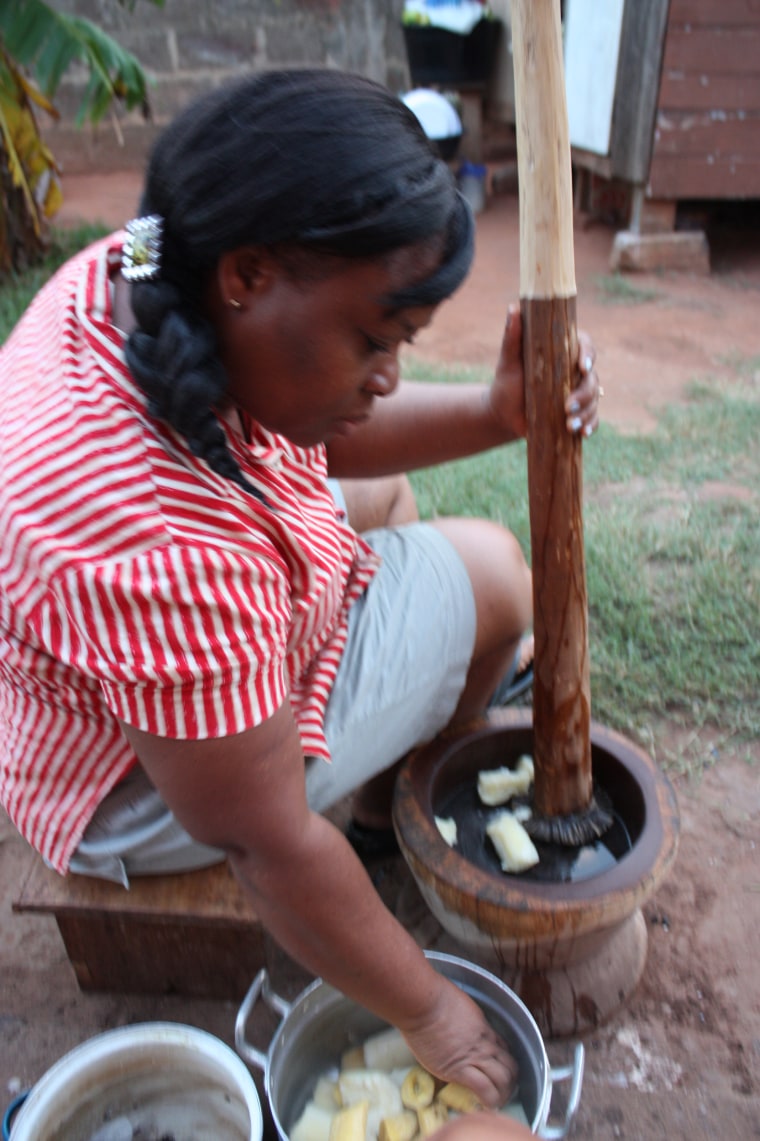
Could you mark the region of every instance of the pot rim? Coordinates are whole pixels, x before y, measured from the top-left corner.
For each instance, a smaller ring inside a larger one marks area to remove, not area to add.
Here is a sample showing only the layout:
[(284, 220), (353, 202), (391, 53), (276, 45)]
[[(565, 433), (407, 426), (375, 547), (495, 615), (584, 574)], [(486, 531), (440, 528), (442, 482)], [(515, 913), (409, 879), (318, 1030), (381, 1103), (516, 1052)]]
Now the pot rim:
[(263, 1134), (263, 1119), (260, 1100), (251, 1074), (232, 1048), (209, 1032), (187, 1024), (168, 1022), (143, 1022), (107, 1030), (79, 1044), (66, 1053), (46, 1071), (32, 1088), (14, 1120), (10, 1136), (12, 1141), (23, 1141), (27, 1138), (37, 1141), (52, 1104), (63, 1095), (76, 1075), (81, 1073), (83, 1067), (98, 1069), (122, 1053), (133, 1054), (146, 1045), (183, 1049), (212, 1061), (234, 1082), (249, 1115), (251, 1139), (261, 1141)]

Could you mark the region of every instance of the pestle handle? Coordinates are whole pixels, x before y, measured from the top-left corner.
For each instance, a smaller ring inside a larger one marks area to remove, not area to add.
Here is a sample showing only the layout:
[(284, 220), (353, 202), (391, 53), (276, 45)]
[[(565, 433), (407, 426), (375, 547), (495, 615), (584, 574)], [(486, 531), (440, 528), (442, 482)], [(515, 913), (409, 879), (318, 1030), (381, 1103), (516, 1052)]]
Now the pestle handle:
[(582, 513), (582, 444), (566, 430), (565, 401), (575, 383), (577, 347), (573, 229), (572, 174), (565, 89), (559, 0), (511, 0), (518, 162), (521, 253), (520, 278), (528, 432), (528, 470), (535, 637), (534, 694), (534, 809), (540, 816), (555, 817), (585, 812), (590, 807), (593, 793), (590, 739), (590, 691), (587, 608)]
[(512, 0), (512, 32), (516, 111), (520, 236), (520, 297), (527, 299), (539, 298), (574, 297), (576, 293), (574, 258), (572, 171), (565, 87), (559, 0)]

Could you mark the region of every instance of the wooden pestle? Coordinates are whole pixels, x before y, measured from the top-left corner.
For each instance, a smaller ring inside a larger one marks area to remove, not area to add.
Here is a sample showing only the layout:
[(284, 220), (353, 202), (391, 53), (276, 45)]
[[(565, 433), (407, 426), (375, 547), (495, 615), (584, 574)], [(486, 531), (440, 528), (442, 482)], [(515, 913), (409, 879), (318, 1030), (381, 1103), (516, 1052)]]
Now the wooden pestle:
[(565, 402), (577, 379), (576, 283), (574, 266), (572, 174), (564, 76), (559, 0), (513, 0), (511, 9), (515, 84), (520, 226), (520, 286), (528, 431), (528, 470), (535, 641), (534, 688), (534, 820), (529, 830), (536, 838), (571, 844), (584, 843), (608, 828), (611, 820), (594, 802), (590, 738), (590, 685), (587, 600), (582, 512), (582, 439), (567, 432)]

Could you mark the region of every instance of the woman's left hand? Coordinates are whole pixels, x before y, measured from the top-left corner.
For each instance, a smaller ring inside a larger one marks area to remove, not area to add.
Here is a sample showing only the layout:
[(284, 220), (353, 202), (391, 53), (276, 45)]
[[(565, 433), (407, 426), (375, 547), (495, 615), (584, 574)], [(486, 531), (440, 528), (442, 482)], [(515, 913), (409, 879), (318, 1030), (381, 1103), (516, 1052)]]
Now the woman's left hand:
[(599, 400), (604, 394), (595, 369), (595, 350), (590, 337), (584, 332), (578, 329), (578, 378), (576, 386), (567, 399), (565, 407), (568, 431), (574, 433), (581, 432), (588, 438), (599, 425)]
[[(523, 438), (527, 433), (527, 422), (524, 373), (522, 359), (522, 321), (519, 305), (513, 304), (508, 308), (507, 321), (494, 380), (490, 392), (490, 402), (493, 413), (515, 438)], [(603, 393), (595, 368), (595, 351), (593, 343), (587, 333), (578, 329), (577, 381), (565, 404), (567, 430), (572, 433), (581, 433), (587, 437), (599, 426), (599, 400)]]

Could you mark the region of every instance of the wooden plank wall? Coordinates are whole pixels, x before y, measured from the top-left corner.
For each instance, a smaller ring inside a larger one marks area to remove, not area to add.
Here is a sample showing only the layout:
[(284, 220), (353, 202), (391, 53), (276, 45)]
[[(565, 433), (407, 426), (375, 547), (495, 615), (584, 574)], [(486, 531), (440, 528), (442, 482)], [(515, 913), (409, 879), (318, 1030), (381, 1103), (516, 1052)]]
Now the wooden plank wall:
[(760, 198), (760, 3), (756, 0), (671, 0), (669, 14), (647, 195), (656, 199), (738, 198)]
[(660, 78), (668, 13), (668, 0), (626, 0), (614, 106), (612, 141), (610, 155), (610, 174), (614, 178), (640, 185), (645, 185), (650, 167)]

